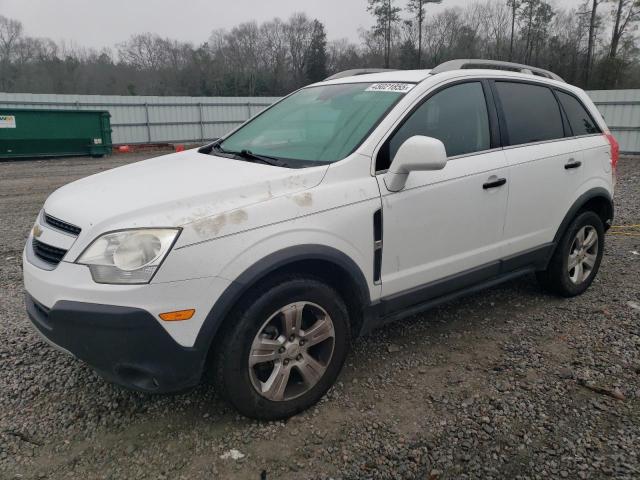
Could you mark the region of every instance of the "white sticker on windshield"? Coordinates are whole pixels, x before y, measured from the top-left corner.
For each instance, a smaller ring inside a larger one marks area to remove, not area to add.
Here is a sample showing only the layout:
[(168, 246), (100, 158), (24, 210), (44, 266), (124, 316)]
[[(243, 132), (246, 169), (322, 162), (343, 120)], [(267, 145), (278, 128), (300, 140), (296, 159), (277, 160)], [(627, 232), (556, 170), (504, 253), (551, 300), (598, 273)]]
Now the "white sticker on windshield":
[(408, 83), (376, 83), (367, 88), (365, 91), (370, 92), (374, 91), (377, 92), (388, 92), (405, 93), (411, 90), (415, 85)]

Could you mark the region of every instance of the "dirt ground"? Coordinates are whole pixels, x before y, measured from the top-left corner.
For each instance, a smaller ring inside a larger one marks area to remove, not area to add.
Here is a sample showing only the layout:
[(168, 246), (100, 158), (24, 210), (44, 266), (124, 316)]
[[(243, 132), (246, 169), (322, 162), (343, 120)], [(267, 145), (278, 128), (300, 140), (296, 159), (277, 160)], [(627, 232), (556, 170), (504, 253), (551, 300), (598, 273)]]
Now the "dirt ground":
[(0, 478), (105, 479), (301, 479), (588, 478), (640, 478), (640, 227), (640, 157), (620, 160), (615, 226), (606, 237), (606, 249), (600, 272), (591, 288), (579, 298), (561, 299), (542, 293), (531, 275), (390, 325), (356, 341), (337, 384), (315, 408), (285, 422), (257, 422), (241, 417), (221, 401), (211, 387), (203, 386), (185, 394), (156, 396), (133, 393), (105, 382), (84, 364), (49, 347), (33, 330), (24, 311), (20, 255), (28, 232), (46, 197), (56, 188), (75, 179), (144, 158), (140, 155), (120, 155), (103, 159), (75, 158), (0, 163), (0, 426)]

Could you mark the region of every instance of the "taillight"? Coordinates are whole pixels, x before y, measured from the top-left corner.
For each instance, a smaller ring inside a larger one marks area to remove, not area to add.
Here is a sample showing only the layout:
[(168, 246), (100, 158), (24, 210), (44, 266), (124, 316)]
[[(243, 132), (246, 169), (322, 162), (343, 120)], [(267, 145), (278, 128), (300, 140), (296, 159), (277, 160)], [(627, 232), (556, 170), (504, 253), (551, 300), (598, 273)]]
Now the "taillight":
[(610, 145), (611, 151), (611, 164), (614, 174), (615, 174), (617, 168), (617, 164), (619, 159), (619, 144), (615, 137), (610, 133), (606, 133), (605, 135)]
[(610, 145), (610, 161), (612, 169), (612, 182), (614, 189), (617, 182), (617, 165), (619, 158), (619, 144), (615, 137), (608, 131), (605, 135)]

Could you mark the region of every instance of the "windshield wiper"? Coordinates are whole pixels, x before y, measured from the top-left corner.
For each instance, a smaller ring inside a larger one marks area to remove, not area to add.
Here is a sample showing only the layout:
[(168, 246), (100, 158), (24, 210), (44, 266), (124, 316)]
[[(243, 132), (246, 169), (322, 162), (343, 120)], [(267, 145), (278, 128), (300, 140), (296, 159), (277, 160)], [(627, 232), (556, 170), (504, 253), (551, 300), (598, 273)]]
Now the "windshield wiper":
[(227, 150), (221, 147), (220, 143), (215, 143), (212, 147), (217, 151), (221, 153), (230, 155), (234, 155), (241, 158), (245, 160), (254, 161), (258, 161), (268, 165), (284, 167), (288, 167), (287, 163), (278, 158), (260, 154), (256, 154), (247, 149), (243, 149), (240, 151), (235, 151)]
[(284, 167), (287, 164), (278, 158), (269, 156), (256, 154), (247, 149), (243, 149), (237, 154), (242, 157), (246, 159), (259, 161), (269, 165), (278, 166)]

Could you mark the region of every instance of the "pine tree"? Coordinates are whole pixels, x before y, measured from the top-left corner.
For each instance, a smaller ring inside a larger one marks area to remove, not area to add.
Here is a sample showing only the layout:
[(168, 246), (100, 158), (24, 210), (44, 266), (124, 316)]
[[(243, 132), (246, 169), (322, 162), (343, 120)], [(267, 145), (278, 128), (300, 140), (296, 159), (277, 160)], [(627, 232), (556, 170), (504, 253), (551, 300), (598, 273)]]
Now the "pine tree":
[(423, 27), (425, 15), (425, 5), (431, 3), (436, 4), (440, 4), (443, 0), (409, 0), (407, 6), (408, 11), (413, 14), (418, 32), (417, 53), (417, 68), (421, 69), (422, 47), (422, 41)]
[(374, 28), (374, 33), (383, 37), (385, 46), (384, 53), (384, 67), (389, 69), (390, 61), (391, 43), (393, 28), (400, 20), (399, 12), (402, 10), (394, 4), (394, 0), (368, 0), (368, 5), (367, 10), (375, 16), (376, 20), (376, 24)]
[(324, 26), (319, 20), (313, 20), (313, 27), (312, 36), (309, 48), (308, 58), (306, 66), (306, 75), (309, 81), (314, 82), (323, 80), (327, 75), (327, 57), (326, 46), (327, 44)]
[(510, 39), (509, 58), (508, 56), (509, 61), (513, 61), (514, 40), (516, 19), (520, 5), (521, 4), (520, 0), (507, 0), (507, 4), (511, 10), (511, 28)]

